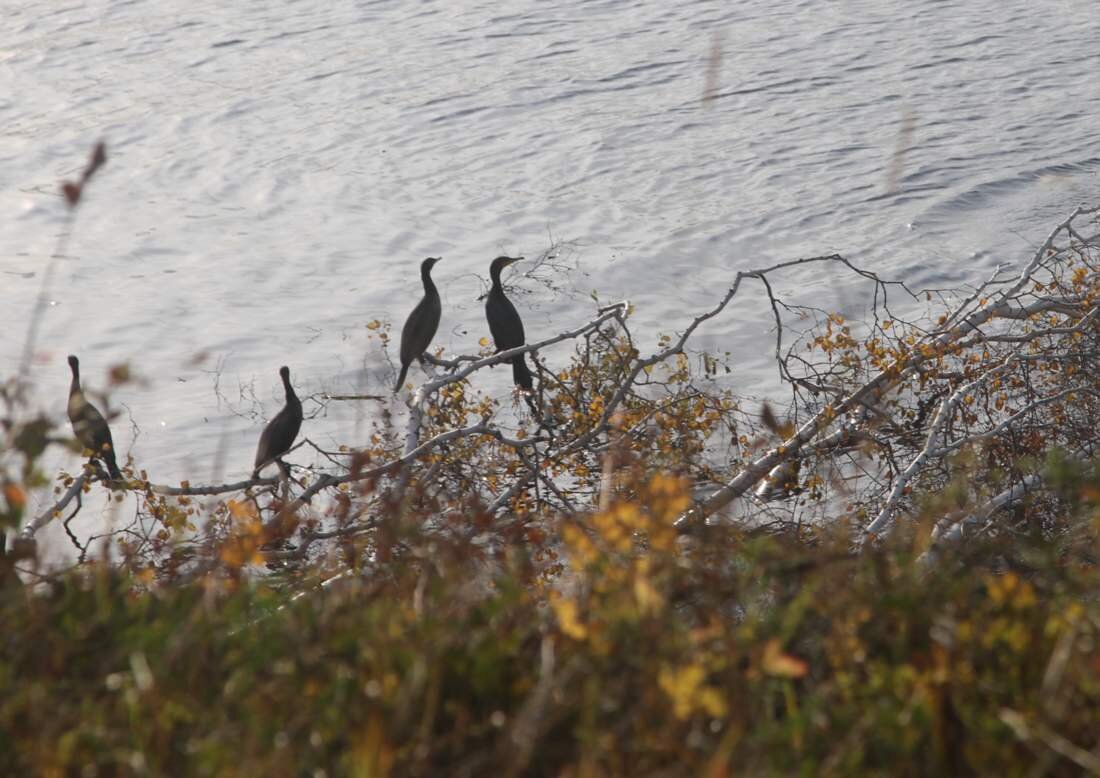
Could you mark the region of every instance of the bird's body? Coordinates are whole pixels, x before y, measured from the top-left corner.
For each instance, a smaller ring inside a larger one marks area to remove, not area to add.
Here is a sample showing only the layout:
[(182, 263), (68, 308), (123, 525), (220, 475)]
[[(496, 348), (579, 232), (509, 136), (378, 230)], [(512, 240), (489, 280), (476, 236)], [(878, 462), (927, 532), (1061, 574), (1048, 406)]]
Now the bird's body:
[(441, 316), (441, 300), (437, 289), (430, 276), (431, 269), (440, 258), (429, 257), (421, 263), (421, 274), (424, 290), (424, 296), (409, 315), (403, 327), (400, 346), (400, 354), (401, 366), (398, 378), (394, 388), (394, 393), (399, 391), (404, 383), (408, 369), (413, 360), (421, 358), (430, 345), (437, 331)]
[[(525, 345), (525, 336), (522, 321), (515, 307), (504, 293), (500, 278), (500, 274), (503, 268), (520, 259), (499, 256), (491, 263), (490, 272), (492, 285), (486, 300), (485, 312), (497, 352), (504, 351)], [(531, 390), (533, 386), (533, 379), (522, 353), (511, 359), (514, 383), (525, 390)]]
[(68, 360), (72, 374), (67, 411), (76, 438), (84, 448), (93, 451), (93, 458), (102, 459), (112, 479), (121, 479), (122, 475), (117, 465), (112, 436), (108, 425), (101, 412), (89, 402), (82, 391), (79, 373), (79, 362), (76, 356), (69, 355)]
[(284, 464), (279, 458), (291, 448), (300, 429), (303, 417), (302, 406), (290, 382), (288, 367), (284, 366), (279, 370), (286, 396), (286, 404), (275, 417), (270, 420), (261, 435), (256, 454), (253, 474), (252, 478), (259, 478), (259, 473), (264, 467), (273, 462), (277, 463), (281, 471), (286, 472)]

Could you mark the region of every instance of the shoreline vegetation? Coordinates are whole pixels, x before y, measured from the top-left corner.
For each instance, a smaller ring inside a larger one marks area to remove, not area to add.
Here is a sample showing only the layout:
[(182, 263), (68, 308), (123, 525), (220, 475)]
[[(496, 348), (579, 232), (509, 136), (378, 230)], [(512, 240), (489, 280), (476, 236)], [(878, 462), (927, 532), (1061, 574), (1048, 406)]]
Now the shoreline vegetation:
[[(1100, 773), (1100, 469), (1095, 462), (1100, 399), (1100, 208), (1076, 208), (1021, 262), (958, 289), (915, 289), (866, 271), (836, 253), (738, 272), (712, 306), (649, 345), (634, 338), (629, 301), (605, 305), (502, 353), (448, 355), (429, 349), (413, 371), (401, 427), (386, 414), (363, 439), (328, 450), (308, 439), (308, 417), (280, 475), (226, 484), (158, 483), (131, 460), (114, 481), (94, 460), (73, 474), (42, 472), (42, 454), (52, 446), (78, 447), (68, 430), (27, 411), (39, 307), (29, 323), (23, 366), (0, 389), (0, 775), (453, 776), (1072, 775)], [(766, 302), (760, 335), (787, 393), (759, 404), (739, 397), (714, 378), (737, 367), (729, 356), (693, 350), (695, 332), (748, 297)], [(857, 321), (783, 297), (806, 272), (825, 273), (865, 294), (869, 314)], [(69, 528), (86, 494), (109, 487), (134, 518), (99, 538), (79, 538)], [(496, 399), (478, 390), (470, 377), (522, 355), (535, 382), (533, 391)], [(39, 564), (35, 533), (51, 521), (64, 524), (78, 561), (63, 570)], [(100, 144), (80, 180), (62, 187), (70, 218), (107, 154)], [(128, 365), (110, 367), (112, 393), (133, 381)], [(53, 488), (48, 509), (28, 514), (29, 495)], [(389, 323), (369, 323), (377, 348), (389, 348)]]

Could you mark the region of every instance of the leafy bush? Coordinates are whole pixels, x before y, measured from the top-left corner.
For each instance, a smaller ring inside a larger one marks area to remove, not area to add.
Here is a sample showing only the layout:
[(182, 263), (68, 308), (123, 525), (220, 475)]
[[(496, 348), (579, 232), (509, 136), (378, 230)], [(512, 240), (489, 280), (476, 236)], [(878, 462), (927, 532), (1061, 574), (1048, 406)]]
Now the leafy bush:
[[(1100, 258), (1073, 220), (1095, 220), (1100, 209), (1078, 209), (1051, 233), (1018, 276), (1000, 275), (907, 321), (886, 305), (888, 290), (932, 302), (832, 254), (738, 273), (721, 301), (643, 358), (628, 327), (629, 302), (600, 308), (589, 323), (529, 346), (540, 384), (512, 419), (469, 376), (504, 360), (487, 352), (444, 359), (410, 399), (403, 433), (384, 414), (363, 445), (324, 451), (292, 481), (256, 477), (236, 484), (159, 485), (130, 460), (111, 497), (135, 503), (133, 523), (113, 531), (99, 558), (70, 531), (79, 559), (69, 571), (39, 567), (33, 533), (52, 520), (68, 526), (84, 495), (106, 479), (95, 463), (57, 477), (54, 503), (36, 516), (26, 516), (27, 494), (50, 483), (39, 462), (48, 445), (71, 445), (44, 415), (27, 418), (25, 372), (0, 386), (0, 772), (5, 775), (827, 775), (1068, 775), (1100, 771), (1100, 609), (1096, 555), (1100, 470), (1095, 466)], [(723, 364), (711, 354), (689, 356), (687, 340), (751, 280), (764, 288), (779, 375), (791, 394), (783, 419), (765, 402), (758, 413), (710, 381)], [(872, 285), (875, 309), (866, 325), (778, 298), (770, 276), (808, 266), (835, 268)], [(62, 187), (71, 213), (106, 153), (99, 145), (80, 180)], [(110, 371), (112, 388), (133, 380), (123, 365)], [(386, 324), (371, 322), (382, 350), (390, 343)]]
[(968, 546), (968, 557), (945, 560), (933, 576), (901, 542), (853, 557), (844, 537), (747, 534), (715, 527), (691, 539), (677, 539), (669, 524), (686, 498), (680, 480), (656, 473), (641, 485), (646, 502), (617, 502), (587, 522), (561, 521), (544, 543), (561, 548), (568, 571), (552, 577), (537, 571), (525, 546), (513, 546), (497, 558), (459, 536), (424, 531), (413, 517), (390, 516), (391, 551), (347, 578), (293, 599), (256, 581), (213, 578), (161, 585), (105, 565), (88, 566), (43, 582), (44, 592), (9, 587), (0, 599), (0, 769), (5, 774), (335, 775), (727, 775), (736, 774), (1025, 775), (1041, 768), (1058, 775), (1096, 766), (1090, 749), (1100, 727), (1100, 617), (1094, 570), (1038, 539), (1008, 548)]

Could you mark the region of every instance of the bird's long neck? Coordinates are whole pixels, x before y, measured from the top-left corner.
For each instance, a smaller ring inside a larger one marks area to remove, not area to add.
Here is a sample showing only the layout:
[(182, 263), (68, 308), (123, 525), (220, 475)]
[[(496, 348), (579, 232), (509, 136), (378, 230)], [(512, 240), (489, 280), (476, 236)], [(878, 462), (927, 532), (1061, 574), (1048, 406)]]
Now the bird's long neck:
[(287, 405), (295, 405), (300, 406), (301, 404), (291, 384), (288, 376), (283, 377), (283, 382), (285, 391), (286, 401)]
[(420, 272), (425, 293), (430, 296), (438, 293), (430, 274), (431, 268), (429, 267), (422, 267)]
[(77, 395), (82, 393), (80, 382), (79, 370), (78, 366), (71, 366), (72, 374), (70, 389), (70, 397)]
[(500, 276), (501, 272), (501, 269), (495, 267), (490, 270), (492, 284), (491, 289), (491, 293), (498, 294), (503, 294), (503, 289)]

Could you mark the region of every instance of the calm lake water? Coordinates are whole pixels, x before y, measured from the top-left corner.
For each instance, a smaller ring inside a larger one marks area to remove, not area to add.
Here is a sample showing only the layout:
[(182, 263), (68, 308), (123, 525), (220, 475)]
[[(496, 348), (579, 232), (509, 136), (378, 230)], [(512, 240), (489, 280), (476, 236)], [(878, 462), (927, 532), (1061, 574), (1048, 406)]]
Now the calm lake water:
[[(555, 267), (511, 279), (532, 340), (590, 319), (593, 289), (601, 300), (632, 299), (642, 348), (714, 303), (737, 270), (836, 250), (884, 275), (942, 287), (978, 278), (999, 262), (1019, 262), (1057, 219), (1080, 202), (1099, 200), (1100, 16), (1089, 2), (762, 2), (316, 2), (226, 3), (122, 0), (46, 4), (7, 0), (0, 10), (0, 213), (0, 374), (16, 371), (30, 312), (66, 221), (56, 182), (79, 173), (92, 142), (104, 137), (111, 158), (87, 194), (54, 278), (31, 373), (37, 406), (64, 420), (68, 352), (80, 354), (87, 384), (102, 388), (108, 366), (128, 361), (143, 380), (113, 393), (115, 440), (160, 482), (245, 476), (263, 423), (283, 402), (276, 369), (288, 363), (301, 394), (384, 392), (395, 376), (365, 325), (376, 318), (400, 324), (420, 294), (416, 265), (426, 255), (444, 256), (435, 273), (445, 300), (439, 343), (451, 351), (472, 350), (486, 333), (480, 297), (489, 260), (501, 252), (535, 257), (561, 242)], [(695, 346), (733, 352), (737, 369), (724, 380), (743, 393), (763, 392), (771, 378), (769, 326), (760, 306), (747, 300), (701, 331)], [(304, 428), (318, 444), (357, 443), (391, 403), (334, 404)], [(816, 304), (857, 313), (863, 302), (826, 274), (804, 274), (779, 286)], [(497, 369), (477, 383), (505, 398), (506, 372)], [(81, 513), (86, 531), (107, 517), (98, 498)], [(54, 465), (76, 466), (76, 457), (58, 453)]]

